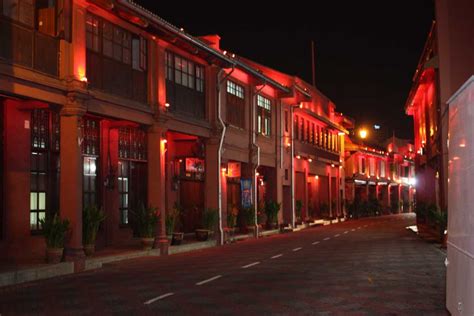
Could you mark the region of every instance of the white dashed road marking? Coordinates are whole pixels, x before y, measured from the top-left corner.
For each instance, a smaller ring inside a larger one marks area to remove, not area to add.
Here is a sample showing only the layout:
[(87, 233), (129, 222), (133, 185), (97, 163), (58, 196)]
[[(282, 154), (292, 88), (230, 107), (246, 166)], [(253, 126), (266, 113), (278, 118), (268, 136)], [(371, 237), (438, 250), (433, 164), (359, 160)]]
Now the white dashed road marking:
[(291, 251), (295, 252), (298, 251), (302, 249), (302, 247), (297, 247), (299, 248), (295, 248)]
[(275, 259), (280, 257), (284, 255), (282, 254), (277, 254), (279, 255), (272, 256), (271, 259)]
[(195, 284), (199, 286), (207, 283), (213, 281), (222, 277), (222, 275), (219, 275), (215, 276), (211, 278), (207, 279), (197, 283)]
[(167, 293), (152, 299), (145, 302), (143, 303), (146, 305), (152, 304), (153, 303), (159, 300), (161, 300), (170, 296), (174, 295), (174, 293), (170, 292), (171, 293)]
[(330, 240), (330, 237), (327, 237), (323, 239), (325, 241)]
[(349, 231), (345, 231), (344, 234), (347, 234), (348, 232)]
[(340, 234), (336, 234), (334, 237), (336, 238), (340, 236)]
[(312, 245), (316, 245), (320, 243), (320, 241), (316, 241), (312, 243)]
[(250, 264), (240, 267), (244, 269), (260, 264), (260, 262), (255, 262)]

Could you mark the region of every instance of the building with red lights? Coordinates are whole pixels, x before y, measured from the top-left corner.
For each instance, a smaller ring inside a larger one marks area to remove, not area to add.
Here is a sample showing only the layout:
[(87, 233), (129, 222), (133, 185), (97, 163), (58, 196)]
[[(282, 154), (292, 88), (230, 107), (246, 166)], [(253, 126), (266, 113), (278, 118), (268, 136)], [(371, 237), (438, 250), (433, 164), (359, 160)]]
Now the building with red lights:
[[(0, 2), (0, 103), (2, 142), (0, 224), (0, 250), (2, 260), (25, 262), (43, 260), (45, 247), (39, 222), (47, 214), (58, 213), (72, 223), (65, 250), (65, 260), (83, 262), (82, 213), (84, 207), (94, 205), (101, 207), (107, 216), (99, 231), (96, 244), (98, 248), (136, 243), (131, 212), (142, 204), (157, 207), (161, 213), (155, 245), (167, 253), (164, 214), (176, 205), (185, 211), (181, 230), (191, 232), (199, 225), (203, 209), (214, 208), (219, 212), (217, 243), (223, 244), (227, 214), (242, 208), (244, 202), (262, 209), (269, 200), (282, 204), (278, 222), (295, 227), (295, 222), (312, 217), (342, 217), (344, 196), (342, 157), (345, 131), (336, 120), (333, 103), (315, 88), (301, 80), (221, 50), (218, 35), (194, 37), (129, 0), (63, 0), (48, 2), (15, 0)], [(302, 214), (296, 219), (295, 204), (302, 205)]]
[(415, 136), (414, 144), (416, 155), (417, 190), (416, 195), (417, 200), (426, 204), (434, 204), (440, 207), (447, 206), (447, 183), (445, 180), (447, 174), (447, 170), (444, 166), (443, 151), (443, 142), (446, 142), (446, 138), (443, 132), (441, 105), (440, 98), (438, 44), (437, 39), (437, 25), (434, 21), (433, 23), (421, 57), (413, 79), (413, 84), (405, 106), (405, 110), (407, 114), (413, 116)]
[[(416, 176), (415, 178), (414, 152), (413, 145), (408, 141), (393, 137), (389, 139), (382, 145), (367, 144), (357, 139), (352, 134), (345, 137), (345, 153), (344, 157), (345, 175), (345, 195), (349, 216), (365, 216), (378, 213), (390, 213), (411, 212), (414, 200)], [(354, 121), (346, 117), (343, 120), (343, 125), (353, 132), (354, 129)]]

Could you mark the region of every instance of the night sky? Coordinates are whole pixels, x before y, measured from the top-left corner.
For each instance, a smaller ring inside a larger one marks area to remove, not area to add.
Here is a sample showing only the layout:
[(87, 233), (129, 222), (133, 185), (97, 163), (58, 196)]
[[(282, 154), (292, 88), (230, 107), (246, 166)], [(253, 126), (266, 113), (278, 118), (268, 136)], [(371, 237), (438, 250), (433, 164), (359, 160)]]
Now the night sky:
[(293, 5), (283, 2), (274, 2), (266, 6), (244, 2), (224, 1), (220, 9), (198, 2), (167, 1), (165, 6), (162, 1), (148, 0), (135, 0), (163, 18), (193, 35), (220, 34), (222, 48), (286, 73), (296, 75), (311, 83), (311, 39), (316, 43), (316, 86), (336, 104), (336, 110), (356, 119), (356, 125), (372, 127), (375, 123), (382, 125), (378, 138), (391, 136), (393, 131), (398, 137), (413, 138), (413, 120), (404, 114), (404, 105), (410, 89), (413, 76), (434, 16), (434, 0), (364, 1), (313, 1), (310, 7), (303, 2), (294, 1)]

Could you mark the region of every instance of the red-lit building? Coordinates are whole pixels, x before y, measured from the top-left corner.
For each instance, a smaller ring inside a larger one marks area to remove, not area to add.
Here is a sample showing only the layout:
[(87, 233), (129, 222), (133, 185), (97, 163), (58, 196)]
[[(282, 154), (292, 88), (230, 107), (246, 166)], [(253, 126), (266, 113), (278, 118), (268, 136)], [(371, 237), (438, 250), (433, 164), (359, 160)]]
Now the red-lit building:
[[(407, 141), (393, 137), (388, 139), (384, 144), (377, 145), (364, 143), (351, 134), (345, 137), (345, 154), (344, 158), (345, 178), (345, 193), (347, 208), (356, 214), (357, 208), (367, 202), (370, 208), (374, 208), (375, 201), (383, 213), (390, 213), (411, 212), (413, 206), (416, 182), (414, 160), (414, 146)], [(354, 131), (354, 121), (346, 117), (343, 124), (349, 131)]]
[(446, 135), (443, 134), (443, 126), (441, 121), (442, 115), (440, 99), (437, 30), (436, 22), (433, 22), (432, 26), (417, 68), (414, 76), (411, 90), (405, 106), (405, 110), (407, 114), (413, 116), (415, 137), (415, 141), (417, 184), (416, 200), (428, 204), (434, 204), (440, 207), (447, 206), (447, 182), (445, 181), (447, 169), (444, 167), (444, 160), (442, 152), (443, 142), (446, 142)]
[[(242, 208), (242, 180), (247, 181), (246, 193), (251, 203), (262, 208), (269, 199), (283, 204), (278, 222), (295, 225), (295, 200), (303, 203), (303, 218), (311, 216), (343, 216), (343, 194), (341, 162), (344, 129), (334, 119), (334, 104), (317, 90), (301, 80), (235, 56), (220, 49), (218, 35), (194, 37), (129, 0), (59, 0), (54, 2), (26, 1), (0, 1), (0, 103), (2, 142), (0, 224), (0, 252), (2, 260), (21, 262), (43, 260), (45, 247), (39, 222), (48, 213), (57, 213), (71, 222), (65, 253), (65, 260), (82, 261), (82, 209), (90, 204), (102, 207), (107, 216), (98, 233), (97, 248), (136, 243), (130, 212), (142, 204), (156, 206), (163, 215), (177, 203), (186, 211), (182, 229), (190, 233), (198, 225), (203, 208), (216, 208), (219, 212), (218, 242), (223, 243), (227, 212)], [(166, 252), (165, 223), (161, 215), (155, 245)], [(320, 212), (323, 204), (329, 205), (327, 215)]]

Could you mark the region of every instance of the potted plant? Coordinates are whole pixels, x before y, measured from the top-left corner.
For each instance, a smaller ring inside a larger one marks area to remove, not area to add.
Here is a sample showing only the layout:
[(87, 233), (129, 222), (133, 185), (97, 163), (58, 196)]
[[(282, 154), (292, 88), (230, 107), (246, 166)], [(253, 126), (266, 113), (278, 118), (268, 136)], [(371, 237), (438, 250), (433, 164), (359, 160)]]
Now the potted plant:
[(131, 215), (132, 215), (135, 221), (138, 231), (138, 235), (141, 239), (143, 250), (150, 250), (153, 246), (155, 234), (155, 229), (159, 219), (159, 213), (156, 208), (151, 206), (146, 207), (142, 204), (136, 211), (131, 211)]
[(278, 214), (280, 210), (281, 206), (281, 203), (278, 203), (274, 201), (270, 200), (265, 205), (265, 211), (267, 218), (267, 229), (273, 229), (277, 228)]
[(236, 224), (237, 220), (237, 215), (236, 217), (237, 212), (233, 211), (237, 208), (232, 204), (228, 204), (227, 213), (227, 225), (228, 229), (234, 231), (235, 229)]
[(301, 219), (302, 214), (302, 210), (303, 204), (302, 200), (296, 200), (295, 203), (295, 212), (297, 225), (300, 225), (302, 222), (302, 217)]
[(251, 205), (247, 207), (243, 207), (241, 210), (242, 216), (245, 226), (244, 228), (245, 228), (248, 233), (253, 234), (255, 233), (256, 218), (255, 217), (255, 210), (253, 205)]
[(83, 239), (84, 251), (87, 256), (92, 255), (95, 251), (95, 243), (98, 230), (101, 222), (105, 220), (106, 216), (102, 210), (96, 206), (86, 206), (83, 211)]
[(53, 216), (48, 216), (44, 219), (40, 219), (40, 224), (42, 228), (44, 237), (46, 242), (46, 259), (47, 263), (59, 263), (62, 259), (64, 247), (65, 235), (69, 228), (69, 221), (66, 219), (62, 220), (57, 213)]
[(165, 222), (166, 230), (166, 234), (171, 237), (171, 245), (180, 245), (182, 241), (184, 238), (184, 233), (182, 232), (176, 232), (175, 230), (178, 225), (179, 227), (180, 219), (181, 209), (179, 205), (175, 203), (171, 211), (167, 212)]
[(210, 234), (211, 234), (215, 231), (216, 225), (218, 221), (218, 210), (216, 209), (211, 208), (207, 208), (203, 210), (202, 221), (202, 229), (196, 229), (195, 233), (196, 235), (196, 239), (199, 241), (204, 241), (208, 240)]

